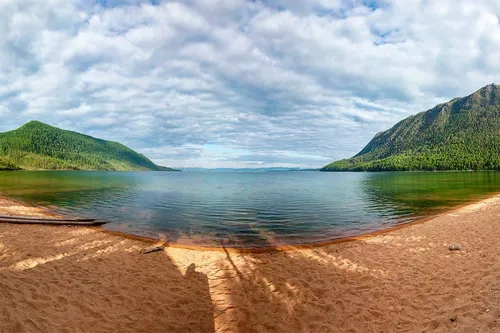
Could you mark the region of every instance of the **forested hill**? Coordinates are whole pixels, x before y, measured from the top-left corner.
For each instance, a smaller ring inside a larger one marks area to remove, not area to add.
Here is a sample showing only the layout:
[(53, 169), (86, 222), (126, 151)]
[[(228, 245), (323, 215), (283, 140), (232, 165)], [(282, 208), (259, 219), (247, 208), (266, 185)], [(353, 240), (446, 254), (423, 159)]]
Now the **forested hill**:
[(128, 171), (136, 170), (144, 171), (170, 171), (174, 169), (158, 166), (146, 157), (119, 143), (102, 140), (78, 133), (61, 129), (36, 121), (31, 121), (18, 129), (0, 134), (0, 169), (7, 170), (23, 169), (28, 170), (113, 170)]
[(398, 123), (389, 130), (377, 134), (360, 153), (351, 158), (334, 162), (321, 169), (323, 171), (386, 171), (439, 170), (500, 170), (500, 86), (492, 84), (487, 86), (464, 98), (456, 98), (446, 103), (438, 105), (430, 110), (409, 117)]

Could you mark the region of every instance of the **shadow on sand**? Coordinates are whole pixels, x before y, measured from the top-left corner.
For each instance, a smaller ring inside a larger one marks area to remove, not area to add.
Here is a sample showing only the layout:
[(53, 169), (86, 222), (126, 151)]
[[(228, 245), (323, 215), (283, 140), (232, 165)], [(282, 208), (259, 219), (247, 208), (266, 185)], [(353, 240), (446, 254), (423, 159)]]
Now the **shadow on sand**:
[(166, 253), (139, 254), (141, 247), (148, 246), (139, 242), (92, 231), (85, 234), (84, 229), (60, 228), (42, 229), (36, 242), (20, 242), (18, 237), (26, 236), (26, 227), (0, 225), (0, 332), (210, 332), (214, 332), (213, 308), (207, 276), (197, 270), (194, 263), (182, 272)]
[[(447, 316), (461, 286), (454, 287), (454, 275), (439, 277), (452, 289), (444, 290), (432, 282), (437, 268), (428, 265), (428, 256), (439, 256), (439, 252), (420, 255), (411, 251), (384, 251), (388, 247), (398, 247), (401, 241), (408, 249), (417, 248), (418, 239), (386, 239), (382, 242), (354, 242), (304, 250), (257, 253), (240, 252), (222, 247), (222, 251), (196, 251), (172, 248), (144, 255), (139, 253), (143, 243), (92, 230), (64, 228), (38, 229), (37, 242), (20, 242), (19, 237), (29, 238), (32, 233), (24, 226), (0, 226), (0, 332), (239, 332), (392, 332), (436, 330), (449, 331), (454, 327)], [(437, 308), (435, 302), (447, 305)]]

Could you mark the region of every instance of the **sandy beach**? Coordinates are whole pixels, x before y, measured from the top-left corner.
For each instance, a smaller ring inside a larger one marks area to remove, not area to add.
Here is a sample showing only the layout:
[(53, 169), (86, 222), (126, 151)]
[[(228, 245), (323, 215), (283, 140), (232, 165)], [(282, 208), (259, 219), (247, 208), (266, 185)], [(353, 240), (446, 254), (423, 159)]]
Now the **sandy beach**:
[[(230, 251), (205, 251), (168, 247), (162, 252), (140, 254), (150, 244), (89, 228), (0, 224), (0, 332), (315, 332), (500, 332), (500, 196), (496, 196), (440, 215), (426, 221), (386, 233), (349, 242), (306, 249), (260, 253), (241, 253)], [(50, 213), (41, 208), (29, 207), (1, 197), (0, 214), (45, 216)], [(461, 250), (449, 251), (448, 245), (461, 243)]]

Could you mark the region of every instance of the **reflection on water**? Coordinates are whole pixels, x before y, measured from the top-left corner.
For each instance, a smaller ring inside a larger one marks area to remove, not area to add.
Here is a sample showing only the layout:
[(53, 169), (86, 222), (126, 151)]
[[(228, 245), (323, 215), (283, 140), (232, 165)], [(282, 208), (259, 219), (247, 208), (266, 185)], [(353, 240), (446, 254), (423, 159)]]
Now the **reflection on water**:
[(458, 205), (473, 200), (482, 198), (487, 194), (500, 190), (500, 177), (498, 173), (492, 172), (457, 172), (421, 173), (373, 173), (362, 182), (363, 190), (366, 194), (366, 200), (374, 210), (387, 210), (389, 216), (397, 217), (406, 214), (411, 216), (420, 215)]
[(389, 227), (438, 210), (479, 198), (500, 189), (500, 177), (498, 173), (489, 172), (443, 173), (331, 173), (309, 172), (235, 173), (106, 172), (0, 172), (0, 193), (33, 203), (51, 207), (63, 213), (111, 220), (106, 228), (145, 236), (165, 238), (172, 242), (209, 245), (258, 246), (273, 244), (314, 242), (349, 236)]

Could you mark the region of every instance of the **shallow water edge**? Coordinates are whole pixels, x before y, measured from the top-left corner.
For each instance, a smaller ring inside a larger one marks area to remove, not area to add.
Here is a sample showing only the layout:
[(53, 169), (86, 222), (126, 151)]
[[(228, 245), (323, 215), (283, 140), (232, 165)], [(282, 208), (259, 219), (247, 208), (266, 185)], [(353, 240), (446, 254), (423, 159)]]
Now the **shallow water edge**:
[[(198, 251), (210, 251), (240, 253), (261, 253), (278, 252), (310, 249), (332, 245), (346, 243), (365, 239), (386, 234), (404, 228), (419, 224), (425, 223), (446, 214), (451, 214), (466, 207), (475, 205), (498, 197), (500, 201), (500, 190), (481, 197), (472, 199), (468, 202), (450, 207), (423, 217), (417, 217), (413, 220), (386, 228), (365, 233), (353, 236), (340, 237), (328, 240), (317, 242), (309, 242), (305, 241), (300, 243), (288, 244), (283, 243), (279, 244), (269, 244), (265, 246), (248, 246), (244, 244), (240, 246), (234, 246), (231, 244), (220, 244), (219, 246), (194, 244), (175, 242), (170, 242), (166, 240), (117, 231), (109, 230), (102, 227), (93, 227), (83, 226), (77, 228), (86, 228), (96, 230), (103, 233), (129, 239), (140, 241), (147, 244), (161, 245), (167, 247), (177, 248)], [(0, 198), (5, 199), (13, 203), (29, 207), (31, 206), (40, 209), (49, 216), (58, 216), (73, 217), (68, 215), (61, 215), (57, 213), (52, 209), (38, 205), (33, 205), (24, 201), (0, 195)]]

